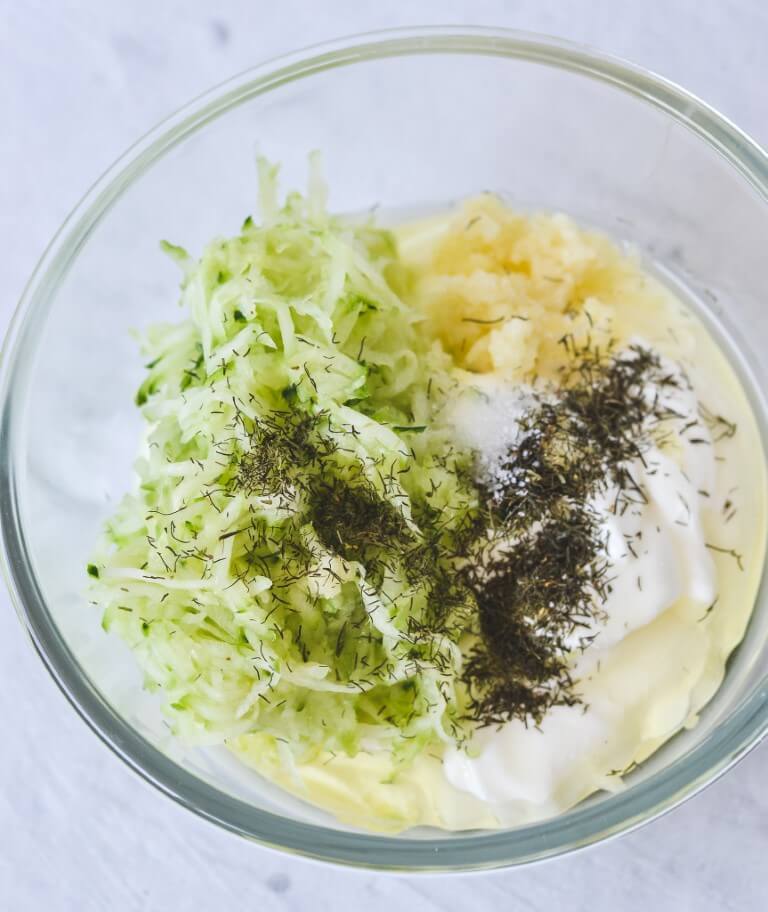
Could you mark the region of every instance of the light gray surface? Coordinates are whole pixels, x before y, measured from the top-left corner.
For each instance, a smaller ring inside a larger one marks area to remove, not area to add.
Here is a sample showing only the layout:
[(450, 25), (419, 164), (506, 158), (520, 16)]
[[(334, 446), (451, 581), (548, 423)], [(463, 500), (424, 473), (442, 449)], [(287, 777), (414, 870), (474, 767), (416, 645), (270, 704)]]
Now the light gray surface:
[[(10, 910), (202, 910), (223, 908), (283, 910), (409, 909), (420, 910), (506, 909), (551, 912), (558, 910), (758, 910), (767, 904), (768, 795), (764, 776), (768, 746), (763, 746), (720, 782), (673, 814), (620, 841), (534, 869), (468, 877), (393, 877), (341, 871), (267, 852), (226, 834), (172, 804), (137, 779), (90, 734), (56, 690), (24, 638), (5, 595), (0, 596), (0, 711), (5, 733), (0, 759), (0, 908)], [(768, 8), (762, 0), (677, 0), (670, 2), (443, 0), (401, 3), (395, 13), (382, 2), (349, 2), (145, 0), (120, 3), (109, 0), (0, 0), (0, 323), (3, 327), (42, 248), (90, 182), (137, 136), (198, 92), (259, 60), (293, 48), (346, 33), (388, 26), (436, 22), (498, 24), (540, 31), (586, 42), (661, 72), (708, 100), (764, 144), (768, 141)]]

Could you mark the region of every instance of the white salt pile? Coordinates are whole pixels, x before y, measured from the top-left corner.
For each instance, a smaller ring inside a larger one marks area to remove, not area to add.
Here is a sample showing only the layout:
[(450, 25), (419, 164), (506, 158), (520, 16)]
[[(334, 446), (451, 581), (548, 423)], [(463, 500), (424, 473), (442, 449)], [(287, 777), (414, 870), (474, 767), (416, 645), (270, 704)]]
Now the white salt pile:
[(477, 377), (476, 382), (465, 388), (455, 400), (448, 418), (454, 429), (457, 445), (475, 451), (478, 479), (488, 485), (492, 494), (496, 495), (516, 481), (504, 467), (510, 450), (516, 445), (521, 435), (521, 419), (541, 400), (536, 398), (532, 386), (506, 383), (486, 375)]

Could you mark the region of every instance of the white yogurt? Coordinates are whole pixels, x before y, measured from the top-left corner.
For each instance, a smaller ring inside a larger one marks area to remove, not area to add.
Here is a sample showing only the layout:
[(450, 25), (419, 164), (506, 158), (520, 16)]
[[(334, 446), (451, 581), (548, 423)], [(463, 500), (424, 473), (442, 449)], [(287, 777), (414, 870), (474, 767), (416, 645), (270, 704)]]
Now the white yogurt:
[[(584, 704), (551, 707), (538, 728), (514, 720), (497, 728), (481, 729), (474, 737), (470, 750), (450, 749), (444, 757), (444, 773), (451, 784), (500, 809), (502, 820), (505, 806), (514, 820), (540, 817), (584, 796), (577, 794), (565, 796), (571, 782), (591, 782), (593, 787), (616, 788), (621, 781), (605, 763), (622, 757), (621, 744), (626, 741), (625, 764), (631, 761), (639, 739), (664, 737), (684, 723), (691, 709), (688, 697), (707, 650), (695, 628), (689, 637), (669, 619), (655, 656), (642, 655), (631, 637), (676, 606), (683, 606), (688, 617), (702, 616), (716, 599), (716, 575), (702, 520), (714, 491), (716, 465), (713, 441), (703, 421), (685, 426), (698, 417), (698, 400), (683, 380), (679, 389), (663, 389), (664, 404), (682, 417), (675, 421), (675, 437), (661, 449), (655, 446), (628, 467), (646, 499), (623, 510), (615, 508), (617, 490), (605, 489), (590, 504), (599, 518), (609, 567), (610, 591), (597, 617), (570, 637), (574, 658), (573, 675)], [(493, 482), (495, 467), (519, 433), (516, 423), (532, 401), (530, 389), (508, 387), (489, 377), (480, 379), (479, 389), (460, 398), (452, 416), (459, 442), (482, 453), (479, 469)], [(675, 678), (669, 675), (682, 664), (684, 671)], [(647, 389), (649, 398), (659, 391)]]

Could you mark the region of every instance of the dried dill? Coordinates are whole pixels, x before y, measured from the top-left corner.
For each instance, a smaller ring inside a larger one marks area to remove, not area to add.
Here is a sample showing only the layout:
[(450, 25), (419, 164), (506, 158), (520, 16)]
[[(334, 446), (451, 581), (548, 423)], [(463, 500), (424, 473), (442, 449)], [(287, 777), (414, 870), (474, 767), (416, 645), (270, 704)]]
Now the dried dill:
[(323, 544), (346, 560), (360, 562), (380, 580), (386, 556), (413, 540), (413, 534), (407, 525), (403, 516), (392, 503), (382, 497), (369, 482), (361, 480), (354, 485), (338, 478), (320, 478), (311, 485), (309, 504), (314, 528)]
[(331, 435), (320, 432), (326, 416), (322, 412), (314, 415), (291, 409), (287, 411), (275, 410), (260, 417), (253, 422), (245, 451), (230, 454), (237, 467), (232, 486), (250, 496), (267, 496), (287, 493), (296, 469), (315, 463), (333, 453), (337, 447)]
[(568, 669), (566, 637), (595, 613), (594, 592), (601, 588), (607, 564), (600, 557), (600, 541), (596, 521), (580, 504), (564, 503), (540, 524), (484, 564), (469, 567), (466, 573), (479, 610), (480, 639), (468, 656), (463, 674), (469, 689), (471, 718), (485, 725), (500, 723), (513, 718), (538, 722), (552, 704), (576, 702)]
[(470, 649), (463, 674), (469, 695), (468, 717), (481, 725), (498, 724), (513, 718), (539, 723), (550, 706), (578, 702), (569, 671), (568, 654), (576, 645), (589, 645), (578, 633), (600, 615), (611, 586), (604, 541), (590, 502), (596, 493), (615, 485), (618, 501), (643, 502), (646, 496), (627, 468), (633, 460), (641, 459), (667, 421), (681, 417), (664, 404), (660, 391), (685, 381), (677, 375), (669, 375), (657, 355), (637, 345), (611, 357), (587, 347), (577, 350), (569, 340), (563, 340), (573, 357), (559, 388), (542, 391), (535, 405), (520, 419), (520, 437), (502, 463), (494, 487), (484, 490), (485, 526), (493, 532), (470, 544), (462, 573), (477, 603), (479, 635)]

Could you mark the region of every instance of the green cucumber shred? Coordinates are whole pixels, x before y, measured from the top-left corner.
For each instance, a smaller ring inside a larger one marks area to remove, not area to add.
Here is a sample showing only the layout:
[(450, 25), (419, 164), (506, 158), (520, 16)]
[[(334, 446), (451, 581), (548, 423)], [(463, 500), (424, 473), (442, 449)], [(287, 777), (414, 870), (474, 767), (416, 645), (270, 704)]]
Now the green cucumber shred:
[(175, 730), (190, 742), (215, 745), (249, 732), (268, 733), (287, 745), (296, 760), (377, 747), (405, 760), (433, 742), (454, 743), (462, 737), (462, 696), (456, 683), (471, 606), (446, 596), (452, 543), (471, 523), (476, 494), (466, 479), (466, 455), (455, 452), (440, 418), (440, 387), (450, 388), (449, 358), (419, 330), (420, 315), (407, 304), (393, 236), (385, 230), (332, 217), (326, 211), (324, 189), (315, 166), (306, 197), (293, 192), (279, 205), (276, 168), (260, 160), (261, 223), (246, 217), (239, 234), (211, 242), (196, 260), (179, 246), (163, 241), (163, 249), (182, 267), (181, 298), (187, 316), (178, 323), (153, 325), (142, 336), (147, 375), (135, 397), (147, 426), (136, 468), (137, 484), (112, 516), (89, 572), (94, 600), (103, 608), (103, 626), (133, 647), (150, 689), (158, 691)]

